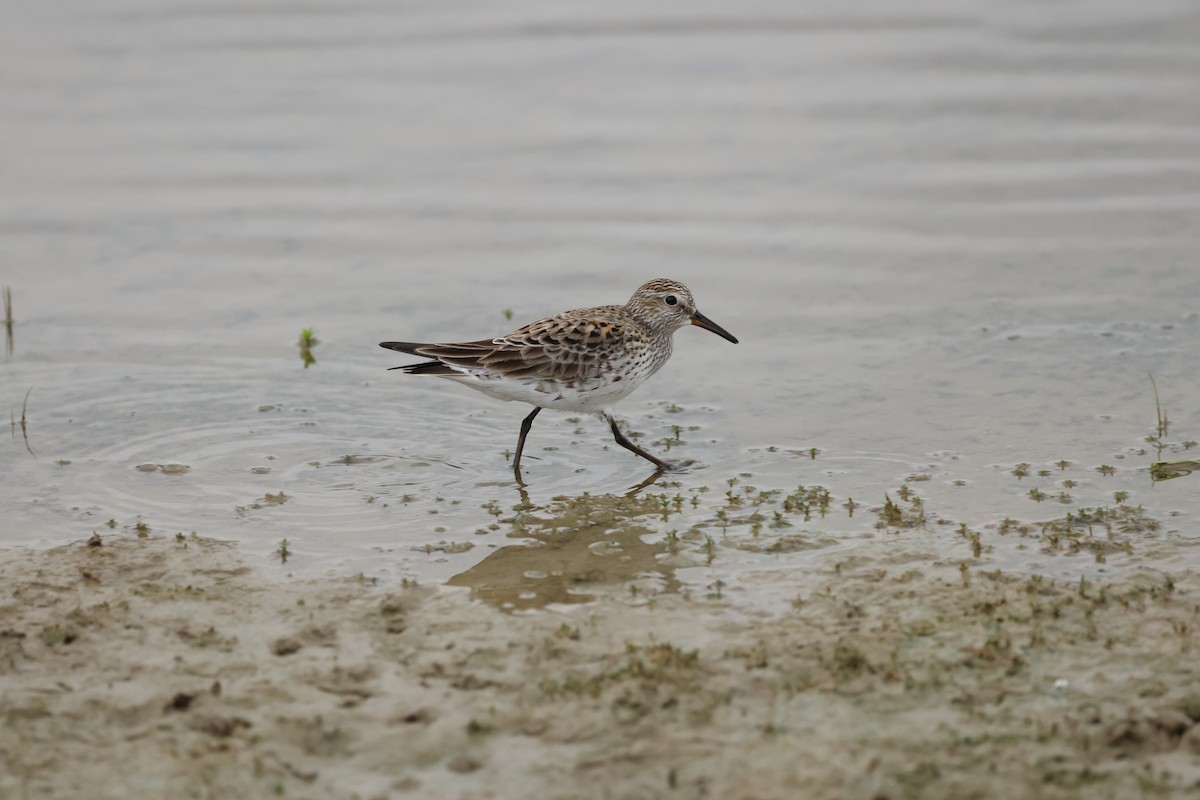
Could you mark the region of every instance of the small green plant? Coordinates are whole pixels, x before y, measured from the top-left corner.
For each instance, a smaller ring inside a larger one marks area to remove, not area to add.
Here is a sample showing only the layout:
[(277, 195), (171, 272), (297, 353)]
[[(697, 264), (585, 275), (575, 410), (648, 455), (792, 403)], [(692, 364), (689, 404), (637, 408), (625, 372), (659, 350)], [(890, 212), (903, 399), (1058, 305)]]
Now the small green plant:
[(309, 327), (301, 331), (298, 343), (300, 348), (302, 361), (305, 369), (317, 362), (311, 351), (320, 342), (315, 336), (315, 328)]
[(1157, 435), (1160, 440), (1167, 435), (1169, 425), (1167, 414), (1163, 409), (1160, 400), (1157, 386), (1152, 374), (1148, 373), (1148, 376), (1151, 382), (1155, 398), (1156, 408), (1157, 430)]
[(679, 537), (677, 529), (672, 529), (666, 532), (665, 537), (666, 546), (671, 553), (675, 553), (678, 552), (679, 546)]
[(280, 559), (281, 564), (286, 564), (290, 554), (289, 543), (285, 537), (280, 543), (275, 552)]

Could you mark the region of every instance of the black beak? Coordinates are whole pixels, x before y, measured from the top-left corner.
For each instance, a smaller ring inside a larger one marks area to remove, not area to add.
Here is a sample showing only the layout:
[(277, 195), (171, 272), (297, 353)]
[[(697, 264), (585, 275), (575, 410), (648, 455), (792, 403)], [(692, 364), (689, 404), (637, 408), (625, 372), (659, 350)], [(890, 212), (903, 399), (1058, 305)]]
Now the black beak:
[(693, 314), (691, 320), (693, 325), (698, 326), (716, 334), (733, 343), (738, 343), (738, 339), (698, 311)]

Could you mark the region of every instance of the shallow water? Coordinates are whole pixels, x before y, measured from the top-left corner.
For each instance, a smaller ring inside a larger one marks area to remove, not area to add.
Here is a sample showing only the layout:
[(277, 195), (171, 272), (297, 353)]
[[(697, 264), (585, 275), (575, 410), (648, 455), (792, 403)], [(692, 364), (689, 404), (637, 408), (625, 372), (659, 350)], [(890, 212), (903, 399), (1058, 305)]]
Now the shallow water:
[[(27, 391), (25, 442), (18, 424), (0, 462), (3, 544), (44, 547), (145, 523), (152, 531), (229, 538), (275, 564), (283, 539), (290, 555), (279, 574), (351, 574), (467, 584), (495, 603), (523, 607), (588, 597), (594, 591), (723, 593), (751, 607), (777, 608), (804, 575), (863, 553), (886, 554), (895, 536), (922, 541), (930, 559), (1068, 577), (1199, 567), (1196, 475), (1152, 485), (1155, 377), (1170, 424), (1161, 458), (1194, 457), (1200, 427), (1195, 354), (1200, 348), (1200, 48), (1200, 14), (1190, 2), (856, 5), (580, 4), (392, 8), (371, 3), (217, 6), (112, 1), (21, 5), (0, 34), (2, 284), (13, 287), (13, 353), (0, 367), (0, 397), (18, 421)], [(623, 301), (644, 280), (664, 275), (688, 282), (704, 312), (742, 340), (736, 347), (696, 328), (679, 331), (671, 364), (616, 409), (652, 448), (695, 463), (629, 495), (651, 470), (612, 443), (601, 421), (541, 415), (530, 437), (525, 492), (514, 484), (506, 459), (528, 407), (499, 403), (455, 385), (385, 372), (406, 358), (377, 348), (380, 339), (445, 340), (491, 336), (565, 308)], [(1037, 524), (1121, 503), (1141, 510), (1057, 536)], [(825, 514), (783, 500), (802, 485), (829, 490)], [(311, 325), (320, 341), (304, 370), (295, 339)], [(916, 526), (875, 513), (890, 497)]]

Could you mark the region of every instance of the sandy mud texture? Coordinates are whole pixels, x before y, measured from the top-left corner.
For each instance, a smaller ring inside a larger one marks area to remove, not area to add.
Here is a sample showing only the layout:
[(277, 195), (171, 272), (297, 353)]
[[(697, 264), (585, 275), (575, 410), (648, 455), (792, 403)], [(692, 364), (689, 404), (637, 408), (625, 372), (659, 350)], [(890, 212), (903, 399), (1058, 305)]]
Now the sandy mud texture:
[(984, 573), (930, 560), (848, 560), (823, 573), (798, 576), (794, 606), (773, 616), (747, 616), (720, 598), (618, 598), (527, 614), (505, 614), (457, 589), (376, 586), (362, 580), (274, 582), (242, 561), (235, 546), (197, 538), (114, 536), (49, 551), (0, 552), (0, 796), (7, 798), (401, 798), (893, 798), (1194, 796), (1200, 785), (1200, 701), (1196, 641), (1200, 581), (1196, 575), (1149, 573), (1107, 586)]

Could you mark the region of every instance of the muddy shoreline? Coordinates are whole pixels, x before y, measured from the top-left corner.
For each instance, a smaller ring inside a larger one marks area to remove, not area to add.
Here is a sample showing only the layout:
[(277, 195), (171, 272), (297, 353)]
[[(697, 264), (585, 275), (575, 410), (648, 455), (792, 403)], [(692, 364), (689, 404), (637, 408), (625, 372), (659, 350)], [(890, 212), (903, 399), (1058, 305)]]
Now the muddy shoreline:
[(1185, 796), (1200, 786), (1200, 698), (1194, 668), (1200, 575), (1144, 572), (1112, 584), (1063, 582), (974, 571), (898, 549), (890, 558), (851, 558), (797, 579), (793, 607), (778, 615), (747, 615), (721, 598), (601, 596), (593, 602), (528, 613), (503, 613), (459, 589), (380, 585), (362, 579), (277, 581), (244, 561), (235, 545), (202, 538), (112, 535), (47, 551), (11, 550), (0, 552), (0, 666), (3, 672), (0, 791), (4, 797), (613, 797), (1076, 797)]

